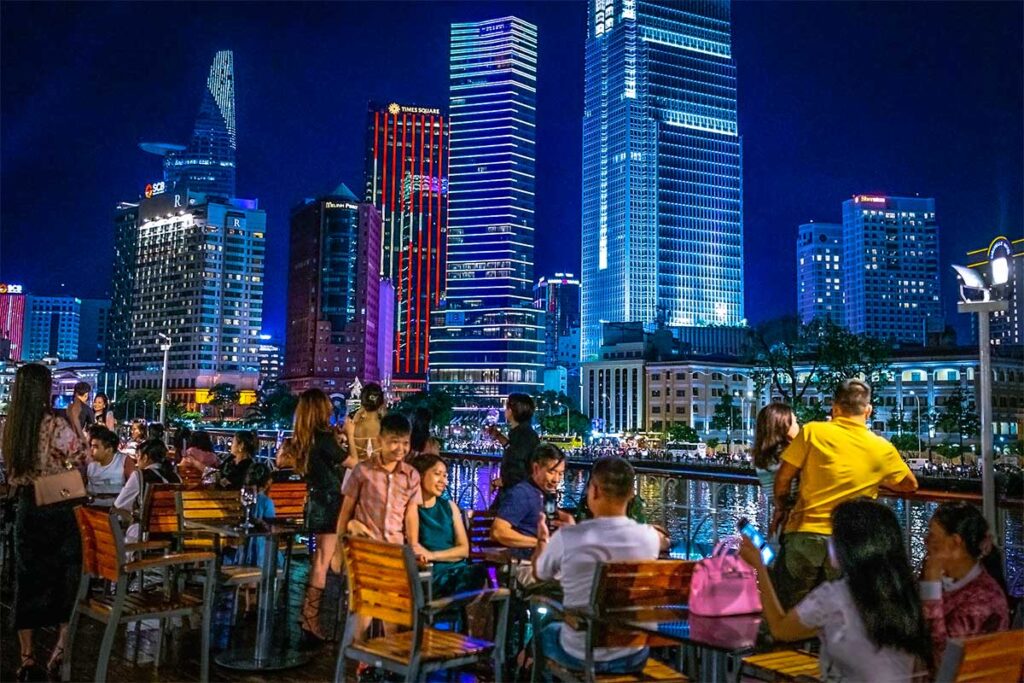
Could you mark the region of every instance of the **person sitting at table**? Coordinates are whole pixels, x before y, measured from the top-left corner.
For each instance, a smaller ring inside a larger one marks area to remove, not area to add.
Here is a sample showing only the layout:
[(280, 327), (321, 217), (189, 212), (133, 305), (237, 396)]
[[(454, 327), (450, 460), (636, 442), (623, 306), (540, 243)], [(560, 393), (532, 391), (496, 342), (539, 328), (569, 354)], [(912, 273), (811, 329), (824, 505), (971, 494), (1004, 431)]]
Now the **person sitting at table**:
[(139, 446), (137, 457), (137, 466), (114, 502), (114, 507), (131, 513), (135, 521), (126, 532), (126, 542), (131, 543), (139, 539), (139, 521), (141, 508), (145, 498), (145, 490), (147, 486), (160, 483), (180, 484), (181, 480), (167, 458), (167, 448), (161, 441), (152, 439), (144, 442)]
[(437, 455), (421, 453), (409, 463), (419, 472), (422, 501), (415, 509), (409, 507), (406, 518), (406, 534), (420, 564), (431, 563), (433, 597), (445, 597), (461, 592), (479, 589), (484, 586), (485, 576), (481, 565), (470, 565), (467, 560), (469, 549), (468, 537), (459, 507), (452, 501), (441, 497), (448, 485), (448, 471), (445, 462)]
[(258, 449), (258, 437), (254, 431), (243, 430), (235, 433), (230, 448), (231, 457), (221, 466), (219, 484), (223, 488), (239, 489), (248, 483), (247, 479), (250, 469), (253, 465), (253, 457)]
[(95, 498), (94, 504), (108, 506), (113, 504), (115, 498), (121, 491), (125, 484), (125, 462), (128, 456), (116, 450), (119, 443), (118, 436), (102, 424), (95, 424), (88, 429), (90, 441), (90, 457), (86, 467), (86, 481), (88, 493)]
[(201, 478), (208, 468), (216, 468), (220, 467), (220, 461), (214, 449), (209, 433), (203, 430), (197, 430), (190, 435), (188, 445), (179, 463), (179, 471), (183, 471), (183, 475)]
[(920, 588), (924, 614), (932, 636), (934, 666), (939, 666), (948, 638), (961, 638), (1010, 629), (1009, 612), (1003, 574), (1003, 557), (999, 549), (993, 542), (988, 523), (976, 507), (966, 502), (959, 501), (939, 504), (931, 519), (925, 541), (927, 552), (923, 565)]
[[(549, 531), (542, 512), (536, 518), (537, 539), (532, 555), (534, 577), (541, 581), (558, 580), (562, 586), (565, 608), (584, 608), (590, 605), (596, 566), (602, 562), (656, 560), (661, 551), (668, 549), (668, 538), (651, 525), (637, 523), (627, 517), (627, 509), (635, 494), (635, 470), (628, 461), (615, 455), (601, 458), (594, 464), (586, 490), (587, 505), (593, 517), (558, 529), (554, 534)], [(570, 670), (583, 671), (586, 654), (585, 634), (559, 622), (552, 622), (542, 630), (539, 637), (544, 655)], [(642, 670), (649, 655), (647, 647), (594, 648), (595, 673), (634, 673)]]
[(741, 541), (740, 557), (756, 571), (764, 618), (773, 638), (782, 641), (804, 640), (817, 636), (821, 641), (820, 668), (824, 680), (879, 681), (910, 681), (918, 664), (925, 666), (931, 662), (931, 639), (895, 512), (885, 505), (862, 497), (835, 506), (831, 519), (832, 532), (829, 556), (843, 578), (820, 584), (787, 612), (781, 605), (759, 549), (745, 535)]
[[(533, 585), (535, 580), (529, 560), (537, 544), (538, 520), (544, 511), (545, 498), (556, 497), (565, 473), (565, 455), (556, 445), (541, 441), (531, 457), (529, 478), (516, 484), (503, 493), (491, 530), (491, 539), (510, 549), (512, 557), (520, 563), (515, 572), (516, 577), (523, 586)], [(565, 511), (557, 510), (554, 525), (573, 524), (575, 520)]]

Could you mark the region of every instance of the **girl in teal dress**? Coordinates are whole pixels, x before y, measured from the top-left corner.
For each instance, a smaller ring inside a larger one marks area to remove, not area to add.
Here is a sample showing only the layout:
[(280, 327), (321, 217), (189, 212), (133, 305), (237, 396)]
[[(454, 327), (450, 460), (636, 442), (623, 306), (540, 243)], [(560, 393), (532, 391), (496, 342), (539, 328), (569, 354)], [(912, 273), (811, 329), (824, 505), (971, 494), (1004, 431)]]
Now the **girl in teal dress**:
[(446, 465), (439, 456), (432, 454), (420, 454), (411, 463), (420, 474), (423, 503), (414, 511), (410, 511), (406, 518), (407, 538), (421, 564), (431, 563), (433, 594), (435, 598), (448, 596), (461, 592), (480, 589), (484, 586), (486, 574), (481, 566), (468, 564), (469, 543), (461, 512), (455, 503), (441, 496), (447, 487), (448, 478)]

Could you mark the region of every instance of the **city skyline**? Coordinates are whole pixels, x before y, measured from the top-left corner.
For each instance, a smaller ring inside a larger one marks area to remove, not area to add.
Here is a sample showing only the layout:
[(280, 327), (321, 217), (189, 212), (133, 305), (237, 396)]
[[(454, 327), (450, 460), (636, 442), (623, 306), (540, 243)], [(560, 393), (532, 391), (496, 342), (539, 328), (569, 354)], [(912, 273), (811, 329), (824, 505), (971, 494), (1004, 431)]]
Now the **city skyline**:
[[(363, 38), (330, 46), (355, 63), (336, 82), (358, 81), (341, 99), (315, 96), (306, 134), (285, 123), (297, 116), (286, 87), (302, 63), (290, 54), (272, 76), (251, 41), (269, 31), (270, 7), (248, 19), (254, 38), (224, 40), (209, 30), (197, 30), (191, 56), (166, 49), (132, 54), (103, 47), (101, 21), (112, 11), (142, 25), (131, 8), (77, 8), (59, 17), (45, 7), (4, 8), (4, 101), (17, 101), (32, 80), (52, 83), (16, 109), (6, 106), (3, 147), (3, 280), (22, 283), (30, 293), (94, 297), (109, 295), (113, 205), (160, 177), (160, 166), (134, 146), (147, 139), (182, 140), (195, 118), (196, 87), (216, 50), (233, 49), (239, 82), (239, 195), (259, 198), (268, 211), (268, 269), (266, 329), (283, 333), (287, 212), (294, 202), (333, 176), (358, 187), (363, 161), (361, 132), (368, 100), (401, 92), (403, 102), (439, 101), (446, 85), (447, 23), (513, 13), (539, 25), (538, 121), (537, 275), (579, 270), (579, 169), (585, 5), (508, 5), (500, 10), (463, 5), (409, 6), (410, 20), (436, 14), (417, 29), (421, 62), (405, 70), (401, 44), (393, 58), (356, 60)], [(838, 203), (859, 192), (935, 197), (942, 219), (941, 276), (945, 316), (965, 341), (969, 323), (952, 312), (953, 277), (947, 266), (978, 246), (976, 236), (1020, 235), (1021, 163), (1006, 151), (1020, 148), (1021, 111), (1019, 6), (892, 5), (803, 6), (743, 3), (734, 6), (734, 52), (739, 75), (739, 119), (744, 138), (745, 239), (748, 318), (753, 322), (796, 310), (794, 240), (799, 223), (839, 220)], [(51, 260), (32, 258), (39, 224), (28, 203), (9, 199), (28, 186), (53, 188), (53, 213), (60, 216), (73, 206), (73, 229), (49, 224)], [(53, 76), (58, 65), (24, 48), (36, 31), (28, 21), (47, 27), (47, 45), (74, 48), (69, 36), (78, 25), (95, 38), (61, 76)], [(68, 77), (94, 81), (105, 78), (92, 100), (72, 91), (68, 107), (80, 123), (72, 127), (47, 103), (66, 93)], [(379, 20), (381, 8), (346, 5), (322, 10), (326, 16), (353, 20), (355, 27)], [(224, 7), (200, 8), (177, 29), (186, 32), (231, 14)], [(142, 107), (130, 108), (108, 101), (128, 76)], [(298, 77), (297, 88), (332, 82), (320, 67)], [(310, 27), (286, 22), (276, 28), (285, 44)], [(307, 141), (327, 134), (332, 166)], [(284, 144), (302, 163), (274, 154), (274, 144)], [(115, 121), (116, 136), (104, 129), (103, 117)], [(358, 75), (368, 63), (376, 66), (371, 78)], [(807, 63), (808, 51), (821, 53), (820, 63)], [(889, 97), (896, 83), (904, 86), (900, 97)], [(271, 101), (266, 94), (284, 87), (286, 91)], [(545, 68), (545, 49), (551, 50), (552, 67)], [(838, 23), (850, 27), (845, 33), (831, 30)], [(395, 27), (406, 38), (413, 29)]]

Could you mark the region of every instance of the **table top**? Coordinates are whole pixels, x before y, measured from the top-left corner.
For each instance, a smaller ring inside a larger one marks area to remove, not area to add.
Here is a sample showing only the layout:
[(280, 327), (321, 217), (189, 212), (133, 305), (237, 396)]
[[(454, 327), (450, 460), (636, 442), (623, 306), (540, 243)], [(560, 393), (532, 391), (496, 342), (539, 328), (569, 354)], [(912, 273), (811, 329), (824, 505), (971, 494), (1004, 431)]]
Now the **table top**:
[(731, 652), (747, 651), (756, 645), (762, 618), (760, 614), (752, 614), (712, 617), (691, 614), (686, 605), (665, 605), (607, 612), (599, 616), (580, 612), (580, 616), (599, 620), (607, 624), (651, 634), (683, 644), (688, 644)]
[(295, 533), (302, 527), (296, 520), (281, 518), (258, 520), (251, 529), (239, 526), (237, 522), (231, 521), (199, 520), (185, 520), (184, 525), (187, 530), (204, 531), (231, 538), (242, 538), (266, 536), (274, 536)]

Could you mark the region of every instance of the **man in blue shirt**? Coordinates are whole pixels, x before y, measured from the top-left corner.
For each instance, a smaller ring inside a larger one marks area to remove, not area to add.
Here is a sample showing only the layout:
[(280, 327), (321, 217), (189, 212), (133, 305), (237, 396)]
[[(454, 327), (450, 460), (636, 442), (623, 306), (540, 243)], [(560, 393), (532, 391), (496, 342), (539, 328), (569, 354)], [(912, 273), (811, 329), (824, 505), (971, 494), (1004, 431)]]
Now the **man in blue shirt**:
[[(525, 560), (530, 558), (537, 541), (537, 527), (544, 510), (545, 496), (555, 496), (565, 474), (565, 456), (557, 446), (543, 442), (535, 449), (530, 462), (530, 477), (507, 490), (501, 499), (491, 533), (492, 539), (506, 547), (510, 548), (514, 557)], [(571, 524), (575, 521), (568, 513), (558, 510), (555, 525)]]

